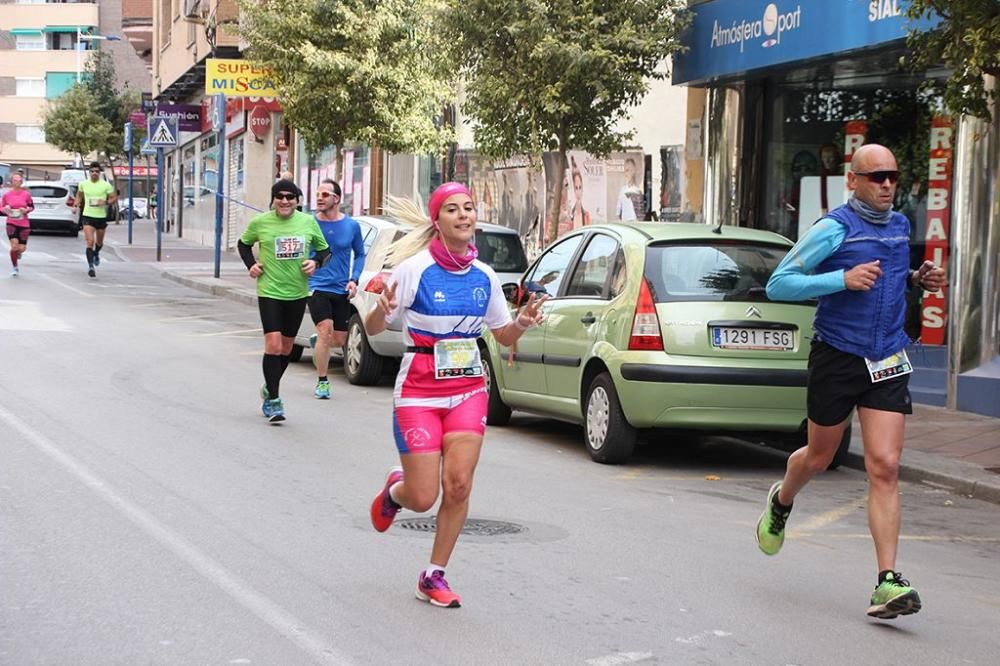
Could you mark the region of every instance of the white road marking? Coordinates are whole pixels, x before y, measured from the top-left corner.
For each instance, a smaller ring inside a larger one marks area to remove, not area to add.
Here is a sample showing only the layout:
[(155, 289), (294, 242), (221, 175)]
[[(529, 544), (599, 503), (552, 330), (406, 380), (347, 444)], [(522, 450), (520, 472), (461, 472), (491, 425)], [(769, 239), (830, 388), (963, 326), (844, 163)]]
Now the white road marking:
[(333, 648), (322, 635), (308, 627), (305, 623), (255, 589), (247, 582), (201, 551), (182, 536), (165, 525), (134, 503), (124, 497), (80, 462), (4, 408), (0, 406), (0, 419), (20, 434), (29, 442), (63, 468), (150, 537), (157, 541), (234, 600), (319, 662), (326, 664), (350, 664), (349, 660)]
[(679, 637), (675, 638), (675, 641), (683, 644), (697, 644), (709, 638), (722, 638), (732, 636), (732, 633), (716, 629), (717, 630), (708, 630), (692, 636), (686, 637)]
[(0, 330), (15, 331), (69, 332), (73, 329), (64, 320), (44, 314), (39, 304), (32, 301), (0, 300)]
[(241, 329), (227, 331), (208, 333), (192, 334), (198, 337), (205, 337), (226, 336), (255, 333), (258, 334), (262, 333), (262, 328), (258, 327), (257, 328)]
[(653, 652), (623, 652), (589, 659), (584, 662), (590, 666), (614, 666), (622, 664), (634, 663), (651, 659), (654, 657)]
[(805, 522), (797, 525), (793, 529), (788, 531), (788, 536), (794, 538), (803, 533), (812, 533), (844, 518), (852, 514), (862, 510), (866, 507), (868, 497), (866, 493), (864, 497), (842, 506), (817, 515), (811, 518)]
[(50, 275), (44, 275), (45, 278), (48, 279), (62, 287), (71, 291), (79, 295), (89, 298), (93, 298), (94, 294), (89, 293), (76, 288), (64, 283)]

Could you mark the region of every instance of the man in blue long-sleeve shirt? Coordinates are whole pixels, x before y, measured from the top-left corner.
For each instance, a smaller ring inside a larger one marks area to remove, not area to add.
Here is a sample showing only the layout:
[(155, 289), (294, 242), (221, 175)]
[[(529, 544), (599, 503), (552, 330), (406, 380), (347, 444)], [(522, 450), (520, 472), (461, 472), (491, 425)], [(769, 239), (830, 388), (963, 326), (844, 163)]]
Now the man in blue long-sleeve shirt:
[(831, 211), (805, 234), (778, 266), (766, 286), (769, 299), (795, 301), (817, 297), (819, 302), (814, 323), (815, 336), (810, 349), (807, 393), (808, 415), (807, 444), (789, 457), (784, 478), (772, 486), (756, 530), (757, 543), (764, 554), (775, 555), (783, 544), (785, 527), (795, 496), (816, 474), (826, 469), (835, 455), (855, 406), (861, 423), (869, 488), (868, 515), (878, 563), (878, 579), (867, 614), (884, 620), (920, 611), (920, 596), (895, 569), (900, 523), (898, 468), (904, 437), (904, 415), (912, 412), (907, 377), (912, 370), (904, 349), (910, 341), (903, 330), (906, 289), (918, 286), (933, 292), (945, 285), (944, 271), (928, 261), (917, 270), (909, 270), (909, 220), (892, 209), (899, 172), (894, 155), (885, 147), (871, 143), (857, 150), (852, 160), (847, 186), (854, 191), (847, 203)]
[(340, 212), (341, 190), (339, 184), (327, 178), (317, 187), (317, 211), (315, 218), (330, 247), (331, 255), (330, 260), (309, 279), (310, 292), (309, 308), (317, 333), (314, 354), (314, 362), (318, 375), (314, 396), (320, 399), (328, 399), (330, 395), (330, 386), (327, 374), (331, 349), (342, 346), (346, 342), (348, 321), (351, 313), (350, 300), (356, 293), (358, 281), (364, 265), (366, 253), (359, 224), (354, 219)]

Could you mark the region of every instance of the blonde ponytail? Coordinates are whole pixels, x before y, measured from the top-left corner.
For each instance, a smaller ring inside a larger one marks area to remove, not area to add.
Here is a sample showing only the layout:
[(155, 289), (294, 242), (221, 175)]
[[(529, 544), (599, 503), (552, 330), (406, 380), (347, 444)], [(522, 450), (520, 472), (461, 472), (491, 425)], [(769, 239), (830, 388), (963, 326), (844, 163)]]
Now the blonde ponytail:
[(411, 228), (410, 232), (390, 245), (387, 254), (386, 263), (391, 266), (397, 266), (403, 261), (427, 248), (437, 231), (428, 215), (424, 212), (421, 204), (412, 200), (387, 195), (383, 210), (387, 216)]

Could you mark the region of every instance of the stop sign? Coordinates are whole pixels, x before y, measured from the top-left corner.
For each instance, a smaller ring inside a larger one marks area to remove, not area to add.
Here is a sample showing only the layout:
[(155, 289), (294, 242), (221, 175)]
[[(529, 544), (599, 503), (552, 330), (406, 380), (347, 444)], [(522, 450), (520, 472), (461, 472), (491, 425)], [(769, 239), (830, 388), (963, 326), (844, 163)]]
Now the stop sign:
[(272, 123), (271, 112), (263, 105), (258, 105), (253, 108), (249, 115), (250, 129), (253, 135), (262, 141), (267, 134)]

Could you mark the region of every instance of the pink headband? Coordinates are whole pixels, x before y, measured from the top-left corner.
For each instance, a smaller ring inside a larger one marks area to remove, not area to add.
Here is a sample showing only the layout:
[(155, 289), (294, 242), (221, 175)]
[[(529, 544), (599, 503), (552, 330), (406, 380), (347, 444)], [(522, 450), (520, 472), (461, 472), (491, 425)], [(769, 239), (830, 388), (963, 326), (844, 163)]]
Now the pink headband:
[(465, 185), (455, 182), (449, 182), (441, 185), (431, 195), (428, 205), (428, 210), (431, 220), (436, 223), (440, 209), (446, 199), (456, 194), (464, 194), (473, 199), (472, 195)]

